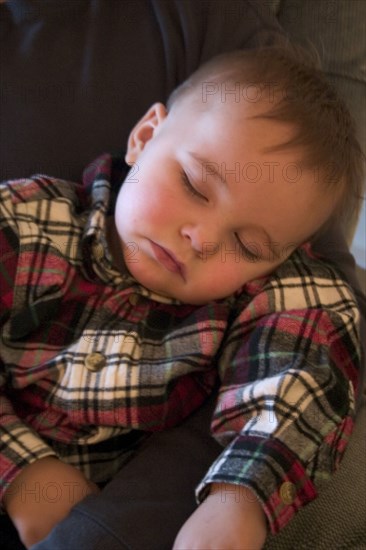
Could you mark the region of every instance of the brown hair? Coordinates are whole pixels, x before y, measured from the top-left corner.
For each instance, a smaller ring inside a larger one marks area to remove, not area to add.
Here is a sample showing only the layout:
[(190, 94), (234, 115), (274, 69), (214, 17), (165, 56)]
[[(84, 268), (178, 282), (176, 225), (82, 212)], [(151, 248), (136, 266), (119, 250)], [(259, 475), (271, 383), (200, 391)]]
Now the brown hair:
[[(265, 47), (254, 50), (239, 50), (225, 53), (213, 58), (203, 65), (175, 90), (168, 99), (167, 105), (168, 111), (177, 103), (200, 89), (202, 94), (204, 84), (218, 87), (224, 84), (226, 92), (239, 85), (248, 94), (243, 98), (249, 101), (268, 101), (270, 109), (255, 116), (293, 124), (297, 131), (292, 139), (275, 147), (277, 149), (300, 147), (303, 152), (303, 164), (317, 171), (319, 178), (319, 184), (339, 195), (336, 209), (332, 217), (338, 216), (346, 225), (358, 215), (361, 205), (364, 181), (364, 156), (356, 136), (355, 126), (345, 102), (339, 97), (321, 70), (319, 60), (314, 52), (307, 51), (300, 47), (287, 44), (286, 46)], [(251, 88), (255, 95), (250, 97)], [(201, 94), (201, 102), (205, 99)]]

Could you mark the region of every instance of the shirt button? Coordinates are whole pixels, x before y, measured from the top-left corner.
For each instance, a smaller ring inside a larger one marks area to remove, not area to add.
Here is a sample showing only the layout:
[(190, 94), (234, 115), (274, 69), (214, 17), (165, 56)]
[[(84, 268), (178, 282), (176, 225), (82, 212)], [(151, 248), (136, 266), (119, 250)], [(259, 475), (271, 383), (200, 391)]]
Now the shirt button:
[(93, 372), (97, 372), (101, 370), (106, 364), (106, 360), (105, 356), (98, 352), (97, 352), (88, 355), (85, 359), (85, 365), (87, 369)]
[(296, 489), (294, 484), (290, 482), (286, 481), (281, 485), (280, 490), (280, 497), (283, 503), (287, 505), (288, 505), (292, 504), (295, 499), (296, 495)]
[(139, 295), (137, 294), (131, 294), (128, 298), (130, 305), (135, 306), (138, 304), (139, 300)]

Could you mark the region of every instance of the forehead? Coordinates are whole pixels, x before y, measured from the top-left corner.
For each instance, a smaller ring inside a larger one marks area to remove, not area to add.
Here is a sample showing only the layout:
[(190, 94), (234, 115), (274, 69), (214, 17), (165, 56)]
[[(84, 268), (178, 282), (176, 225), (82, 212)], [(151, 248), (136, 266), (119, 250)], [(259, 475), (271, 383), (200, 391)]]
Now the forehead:
[(292, 141), (297, 130), (294, 125), (269, 118), (265, 116), (269, 111), (267, 103), (261, 102), (236, 101), (234, 96), (230, 96), (223, 102), (218, 95), (209, 102), (203, 102), (200, 97), (187, 95), (170, 114), (172, 124), (170, 129), (178, 136), (182, 146), (191, 146), (198, 149), (197, 153), (212, 152), (211, 156), (217, 162), (247, 162), (258, 163), (267, 165), (270, 161), (283, 163), (290, 161), (300, 166), (304, 151), (300, 148), (283, 146)]
[[(225, 204), (230, 205), (230, 214), (234, 220), (262, 226), (283, 242), (291, 232), (298, 244), (319, 228), (332, 211), (333, 205), (332, 197), (321, 189), (316, 171), (304, 166), (302, 161), (303, 153), (301, 149), (280, 147), (292, 139), (295, 129), (292, 125), (265, 118), (254, 118), (265, 111), (266, 106), (248, 103), (238, 105), (233, 99), (225, 103), (216, 98), (210, 106), (204, 106), (198, 100), (191, 104), (186, 100), (177, 113), (177, 136), (182, 160), (195, 165), (194, 172), (195, 176), (201, 179), (203, 185), (210, 185), (220, 193), (220, 197), (230, 198)], [(222, 186), (218, 185), (221, 178)]]
[[(295, 136), (296, 130), (295, 124), (280, 121), (270, 117), (274, 105), (270, 98), (263, 96), (257, 100), (250, 100), (247, 96), (236, 94), (235, 90), (226, 90), (225, 95), (221, 92), (208, 95), (204, 88), (212, 84), (202, 82), (202, 89), (198, 86), (187, 92), (173, 105), (171, 113), (175, 119), (176, 128), (189, 126), (193, 129), (197, 126), (203, 126), (217, 132), (216, 138), (221, 140), (221, 144), (229, 146), (230, 142), (240, 143), (244, 140), (253, 144), (256, 139), (257, 153), (261, 150), (265, 151), (269, 148), (277, 148), (289, 141)], [(302, 153), (301, 149), (295, 150), (293, 147), (292, 156), (300, 157)]]

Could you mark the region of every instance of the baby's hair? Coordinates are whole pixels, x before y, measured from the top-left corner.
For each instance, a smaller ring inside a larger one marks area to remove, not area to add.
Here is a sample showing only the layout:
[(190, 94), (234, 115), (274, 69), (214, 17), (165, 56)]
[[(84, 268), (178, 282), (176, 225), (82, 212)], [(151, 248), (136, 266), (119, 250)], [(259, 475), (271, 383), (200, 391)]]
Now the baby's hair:
[(355, 126), (347, 107), (322, 72), (318, 56), (312, 51), (308, 51), (301, 47), (288, 44), (284, 46), (273, 46), (250, 50), (237, 50), (219, 55), (205, 63), (173, 92), (167, 102), (168, 111), (184, 99), (206, 101), (207, 109), (211, 103), (202, 94), (204, 90), (224, 87), (224, 92), (232, 91), (236, 88), (240, 94), (240, 100), (268, 102), (268, 108), (254, 117), (269, 119), (294, 125), (296, 132), (293, 138), (271, 149), (271, 151), (292, 148), (300, 149), (303, 155), (302, 160), (304, 166), (313, 169), (319, 180), (319, 185), (338, 196), (337, 206), (331, 218), (338, 217), (346, 227), (358, 214), (363, 196), (365, 158), (356, 136)]

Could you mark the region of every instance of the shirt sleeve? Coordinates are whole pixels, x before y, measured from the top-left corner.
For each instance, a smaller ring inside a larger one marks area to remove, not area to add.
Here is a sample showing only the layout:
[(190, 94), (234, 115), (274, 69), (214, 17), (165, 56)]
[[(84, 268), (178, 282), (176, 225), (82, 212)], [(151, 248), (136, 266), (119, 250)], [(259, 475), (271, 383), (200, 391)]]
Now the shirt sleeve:
[[(10, 397), (12, 391), (9, 372), (11, 365), (5, 365), (1, 355), (1, 344), (0, 346), (0, 483), (0, 499), (3, 498), (4, 493), (10, 484), (26, 465), (38, 459), (46, 456), (55, 455), (54, 451), (31, 429), (18, 418)], [(19, 243), (16, 223), (12, 205), (11, 195), (6, 184), (1, 184), (0, 189), (0, 253), (1, 257), (0, 264), (0, 337), (2, 342), (7, 338), (5, 325), (13, 306), (14, 292), (18, 260), (18, 247)]]
[(208, 484), (215, 482), (225, 483), (222, 498), (248, 498), (244, 488), (249, 487), (262, 504), (271, 532), (275, 533), (285, 526), (298, 510), (317, 496), (318, 492), (338, 466), (352, 431), (360, 356), (358, 325), (359, 316), (356, 303), (350, 290), (331, 268), (317, 266), (314, 260), (312, 269), (319, 272), (313, 276), (310, 269), (301, 267), (302, 263), (299, 258), (295, 260), (297, 276), (290, 270), (286, 278), (286, 267), (268, 286), (263, 288), (235, 318), (219, 361), (219, 366), (222, 383), (211, 427), (214, 436), (225, 448), (197, 488), (197, 501), (203, 500), (208, 492)]

